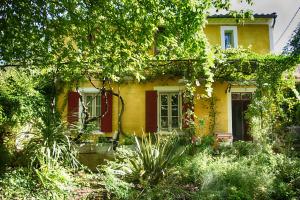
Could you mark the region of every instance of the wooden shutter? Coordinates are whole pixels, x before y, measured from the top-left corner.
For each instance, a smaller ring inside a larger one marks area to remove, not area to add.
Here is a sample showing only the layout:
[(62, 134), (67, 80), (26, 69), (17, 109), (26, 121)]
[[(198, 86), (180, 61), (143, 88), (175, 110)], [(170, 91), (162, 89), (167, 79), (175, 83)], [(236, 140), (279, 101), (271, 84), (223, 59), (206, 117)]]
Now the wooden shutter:
[(189, 102), (187, 102), (188, 100), (184, 98), (184, 95), (182, 95), (182, 128), (189, 128), (189, 122), (190, 120), (194, 120), (194, 117), (193, 116), (189, 116), (187, 113), (188, 109), (194, 111), (194, 107), (193, 103)]
[(145, 125), (146, 132), (150, 132), (152, 133), (157, 132), (157, 91), (146, 91), (146, 99), (145, 97), (146, 103), (145, 101), (146, 107), (146, 117), (145, 115), (146, 121), (146, 127)]
[[(107, 91), (106, 93), (107, 99), (107, 107), (106, 106), (106, 100), (104, 92), (101, 96), (101, 115), (106, 114), (100, 119), (101, 123), (101, 127), (100, 128), (102, 132), (112, 132), (112, 104), (113, 106), (112, 97), (112, 93), (111, 91)], [(106, 111), (106, 107), (107, 109)]]
[(68, 94), (68, 109), (67, 120), (69, 124), (76, 124), (78, 121), (79, 105), (79, 94), (77, 92), (73, 92), (71, 90)]

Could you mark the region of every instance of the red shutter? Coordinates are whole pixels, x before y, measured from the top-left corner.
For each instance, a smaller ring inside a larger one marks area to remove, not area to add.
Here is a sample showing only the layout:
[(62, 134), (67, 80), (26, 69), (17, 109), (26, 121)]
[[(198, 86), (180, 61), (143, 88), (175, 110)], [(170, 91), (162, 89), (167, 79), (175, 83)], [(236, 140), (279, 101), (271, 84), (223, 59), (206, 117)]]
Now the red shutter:
[(194, 121), (194, 116), (189, 116), (187, 113), (188, 109), (194, 111), (194, 107), (193, 103), (189, 102), (187, 102), (188, 100), (184, 98), (184, 95), (182, 95), (182, 128), (189, 128), (189, 124), (190, 120)]
[(76, 124), (78, 121), (79, 103), (79, 94), (76, 92), (72, 92), (72, 91), (68, 93), (68, 111), (67, 120), (69, 124)]
[[(111, 91), (107, 91), (106, 93), (107, 99), (107, 107), (106, 106), (106, 101), (105, 94), (102, 94), (101, 97), (101, 115), (106, 114), (100, 119), (101, 123), (101, 127), (100, 128), (102, 132), (112, 132), (112, 103), (113, 105), (112, 98), (112, 93)], [(106, 111), (106, 107), (107, 109)]]
[(150, 132), (152, 133), (157, 132), (157, 92), (155, 91), (146, 91), (146, 128), (145, 128), (147, 133)]

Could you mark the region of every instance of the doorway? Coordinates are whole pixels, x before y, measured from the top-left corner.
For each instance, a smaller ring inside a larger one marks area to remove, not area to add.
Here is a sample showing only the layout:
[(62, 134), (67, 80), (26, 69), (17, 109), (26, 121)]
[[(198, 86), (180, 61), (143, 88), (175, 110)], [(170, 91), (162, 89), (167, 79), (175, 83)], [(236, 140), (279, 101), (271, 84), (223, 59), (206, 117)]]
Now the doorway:
[(232, 92), (231, 94), (231, 98), (232, 118), (232, 127), (233, 141), (243, 140), (246, 141), (250, 141), (253, 139), (252, 138), (249, 134), (249, 125), (245, 116), (245, 114), (251, 101), (251, 99), (252, 93), (248, 92)]

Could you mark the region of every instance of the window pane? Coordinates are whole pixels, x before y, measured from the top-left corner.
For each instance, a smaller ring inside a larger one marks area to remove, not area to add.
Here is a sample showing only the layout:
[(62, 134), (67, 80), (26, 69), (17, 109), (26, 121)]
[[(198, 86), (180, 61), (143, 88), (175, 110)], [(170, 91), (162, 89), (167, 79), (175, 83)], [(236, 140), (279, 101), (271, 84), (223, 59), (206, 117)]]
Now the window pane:
[(101, 112), (101, 96), (97, 95), (96, 98), (96, 116), (99, 116)]
[(93, 116), (92, 108), (93, 104), (93, 96), (88, 95), (86, 98), (86, 102), (88, 113), (91, 115), (89, 116)]
[(178, 105), (178, 94), (173, 94), (171, 98), (171, 105)]
[(161, 117), (161, 128), (168, 128), (168, 117)]
[(178, 128), (179, 127), (178, 118), (179, 117), (173, 117), (171, 118), (172, 120), (172, 128)]
[(179, 112), (177, 111), (179, 111), (178, 106), (172, 106), (172, 115), (173, 117), (178, 116), (179, 116)]
[(242, 96), (242, 100), (250, 100), (251, 98), (251, 93), (243, 93)]
[(168, 116), (168, 106), (161, 106), (161, 116)]
[(233, 38), (233, 31), (227, 30), (229, 31), (225, 31), (225, 49), (229, 48), (233, 48), (234, 47)]
[(232, 93), (232, 100), (240, 100), (241, 98), (240, 97), (240, 93)]
[(161, 95), (161, 105), (168, 105), (168, 95)]

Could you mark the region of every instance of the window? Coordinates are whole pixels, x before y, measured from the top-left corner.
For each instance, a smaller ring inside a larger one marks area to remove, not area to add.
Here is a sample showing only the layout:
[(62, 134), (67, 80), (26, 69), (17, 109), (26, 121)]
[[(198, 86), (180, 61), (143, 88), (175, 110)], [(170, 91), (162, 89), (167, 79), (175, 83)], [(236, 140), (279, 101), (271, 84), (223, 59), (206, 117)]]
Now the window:
[(252, 94), (253, 93), (247, 92), (235, 92), (230, 94), (233, 96), (231, 97), (233, 101), (234, 100), (251, 100)]
[[(82, 96), (84, 97), (84, 101), (85, 105), (87, 108), (88, 113), (90, 114), (90, 118), (99, 116), (101, 113), (101, 95), (98, 93), (86, 93)], [(98, 120), (95, 121), (97, 126), (99, 127), (100, 125), (99, 121), (100, 121), (100, 117), (99, 120)], [(82, 117), (84, 117), (83, 114)]]
[(181, 96), (179, 92), (162, 92), (160, 93), (159, 94), (159, 113), (159, 130), (162, 131), (171, 131), (175, 129), (180, 129), (181, 127)]
[(234, 47), (233, 35), (233, 31), (232, 30), (228, 30), (224, 32), (225, 36), (225, 49)]
[(237, 27), (235, 26), (221, 26), (221, 44), (223, 49), (232, 48), (237, 48), (238, 44), (237, 33)]

